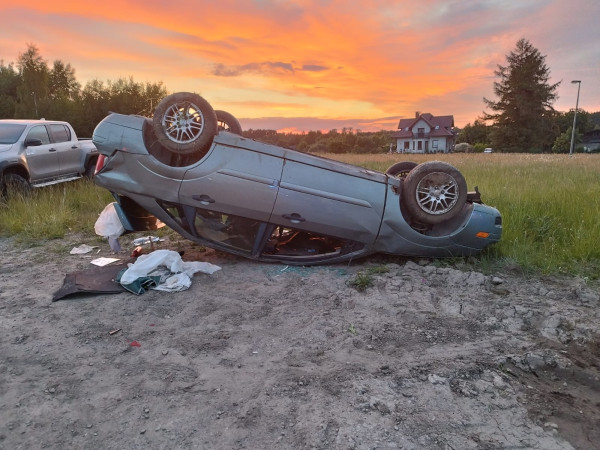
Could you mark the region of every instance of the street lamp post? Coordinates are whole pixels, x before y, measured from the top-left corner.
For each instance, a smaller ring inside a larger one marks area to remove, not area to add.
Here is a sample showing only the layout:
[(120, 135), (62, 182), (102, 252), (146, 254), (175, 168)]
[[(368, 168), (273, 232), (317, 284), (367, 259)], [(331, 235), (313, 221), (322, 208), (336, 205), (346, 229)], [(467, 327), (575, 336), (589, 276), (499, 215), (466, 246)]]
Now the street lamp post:
[(580, 90), (581, 80), (572, 80), (571, 83), (574, 84), (578, 84), (577, 98), (576, 103), (576, 107), (574, 113), (574, 117), (572, 130), (572, 134), (570, 146), (570, 150), (569, 155), (571, 156), (573, 155), (574, 145), (575, 130), (576, 124), (576, 119), (578, 107), (579, 96)]

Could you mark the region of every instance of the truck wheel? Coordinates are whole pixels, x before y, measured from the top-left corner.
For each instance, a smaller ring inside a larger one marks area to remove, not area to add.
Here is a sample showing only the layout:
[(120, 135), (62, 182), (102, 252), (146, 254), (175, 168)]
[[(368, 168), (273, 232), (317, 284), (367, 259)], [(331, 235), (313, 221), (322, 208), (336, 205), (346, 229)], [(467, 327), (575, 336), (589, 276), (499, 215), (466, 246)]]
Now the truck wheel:
[(153, 117), (153, 129), (158, 139), (165, 148), (178, 155), (196, 155), (201, 156), (208, 151), (217, 132), (217, 117), (211, 105), (199, 95), (187, 92), (179, 92), (166, 97), (158, 104)]
[(88, 161), (88, 162), (85, 168), (84, 177), (90, 180), (93, 180), (95, 172), (97, 160), (97, 158), (93, 158)]
[(31, 187), (28, 181), (20, 175), (12, 173), (8, 173), (3, 175), (2, 181), (0, 185), (0, 196), (5, 199), (12, 198), (16, 196), (28, 196), (31, 192)]
[(219, 110), (215, 111), (217, 117), (218, 129), (219, 131), (224, 130), (242, 136), (242, 128), (238, 120), (231, 114), (225, 111)]
[(438, 224), (450, 219), (460, 212), (467, 199), (467, 186), (463, 175), (452, 165), (438, 161), (431, 161), (419, 165), (408, 173), (404, 181), (403, 192), (403, 203), (409, 215), (417, 221), (426, 224)]

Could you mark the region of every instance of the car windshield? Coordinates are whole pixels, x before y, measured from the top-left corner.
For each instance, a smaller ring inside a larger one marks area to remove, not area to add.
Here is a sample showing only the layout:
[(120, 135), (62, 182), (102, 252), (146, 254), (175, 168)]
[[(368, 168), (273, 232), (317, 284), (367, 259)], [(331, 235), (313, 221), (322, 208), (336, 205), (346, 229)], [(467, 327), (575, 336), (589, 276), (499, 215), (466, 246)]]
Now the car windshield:
[(22, 134), (26, 127), (26, 125), (5, 123), (0, 123), (0, 144), (14, 144), (19, 138)]

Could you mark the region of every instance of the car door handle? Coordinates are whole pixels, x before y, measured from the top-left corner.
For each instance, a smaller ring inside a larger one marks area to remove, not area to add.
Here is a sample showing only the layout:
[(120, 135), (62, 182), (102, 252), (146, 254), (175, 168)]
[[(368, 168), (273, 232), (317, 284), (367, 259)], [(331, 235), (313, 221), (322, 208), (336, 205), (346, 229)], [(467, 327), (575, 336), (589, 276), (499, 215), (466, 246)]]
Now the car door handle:
[(78, 147), (78, 145), (74, 145), (70, 148), (75, 149), (79, 148)]
[(212, 203), (215, 203), (215, 200), (209, 196), (205, 194), (201, 194), (203, 195), (194, 195), (193, 194), (192, 199), (199, 201), (202, 205), (208, 205)]
[(56, 149), (55, 148), (51, 148), (50, 147), (49, 152), (56, 152)]
[(295, 224), (298, 224), (307, 220), (301, 216), (302, 215), (295, 213), (291, 213), (293, 214), (284, 214), (282, 217), (290, 221)]

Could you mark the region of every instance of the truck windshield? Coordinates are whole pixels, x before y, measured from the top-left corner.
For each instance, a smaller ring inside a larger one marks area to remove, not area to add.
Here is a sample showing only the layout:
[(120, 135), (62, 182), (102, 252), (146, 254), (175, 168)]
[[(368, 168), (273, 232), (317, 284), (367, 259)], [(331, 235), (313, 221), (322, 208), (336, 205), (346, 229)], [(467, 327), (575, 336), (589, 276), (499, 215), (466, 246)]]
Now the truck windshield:
[(14, 144), (19, 138), (25, 129), (27, 125), (18, 124), (0, 123), (0, 144)]

